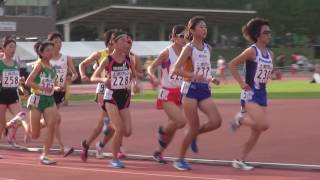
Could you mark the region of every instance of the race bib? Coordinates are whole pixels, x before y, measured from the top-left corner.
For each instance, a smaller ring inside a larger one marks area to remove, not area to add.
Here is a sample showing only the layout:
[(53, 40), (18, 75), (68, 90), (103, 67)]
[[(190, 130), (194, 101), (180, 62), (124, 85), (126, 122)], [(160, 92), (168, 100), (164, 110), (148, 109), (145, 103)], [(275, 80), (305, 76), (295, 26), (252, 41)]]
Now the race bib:
[(113, 91), (107, 88), (105, 88), (104, 96), (104, 100), (112, 100)]
[(272, 72), (273, 66), (271, 63), (265, 63), (259, 62), (257, 68), (254, 80), (257, 83), (267, 83), (269, 79)]
[(27, 107), (36, 107), (37, 108), (39, 104), (40, 98), (40, 96), (34, 95), (30, 95), (30, 96), (27, 103)]
[(39, 90), (39, 92), (38, 90), (39, 94), (43, 95), (50, 96), (52, 95), (54, 91), (53, 86), (54, 88), (54, 81), (50, 78), (42, 77), (40, 82), (40, 86), (43, 87), (52, 88), (52, 91), (50, 92)]
[(2, 87), (7, 88), (14, 88), (18, 87), (19, 83), (19, 78), (20, 76), (19, 71), (15, 70), (11, 70), (7, 69), (5, 70), (3, 70), (2, 77), (2, 82), (1, 80)]
[(62, 87), (64, 86), (66, 81), (67, 71), (64, 69), (56, 69), (57, 76), (56, 77), (56, 81), (58, 86)]
[(245, 101), (249, 101), (252, 100), (252, 96), (254, 95), (253, 91), (249, 90), (249, 91), (242, 90), (241, 92), (240, 99)]
[(130, 71), (126, 70), (124, 71), (111, 71), (111, 89), (125, 89), (130, 88)]
[(167, 100), (169, 94), (169, 90), (161, 88), (159, 92), (158, 99), (163, 100)]
[(172, 73), (170, 73), (169, 80), (169, 82), (176, 86), (181, 86), (181, 85), (183, 81), (183, 77), (181, 76), (176, 75)]
[(210, 79), (212, 78), (211, 71), (211, 67), (210, 62), (203, 61), (205, 62), (195, 62), (194, 70), (195, 74), (200, 75), (201, 75), (206, 79)]
[(102, 83), (98, 83), (96, 89), (96, 94), (104, 94), (105, 89), (105, 85)]
[(185, 95), (186, 94), (188, 93), (191, 83), (189, 82), (184, 81), (182, 84), (181, 89), (181, 93)]

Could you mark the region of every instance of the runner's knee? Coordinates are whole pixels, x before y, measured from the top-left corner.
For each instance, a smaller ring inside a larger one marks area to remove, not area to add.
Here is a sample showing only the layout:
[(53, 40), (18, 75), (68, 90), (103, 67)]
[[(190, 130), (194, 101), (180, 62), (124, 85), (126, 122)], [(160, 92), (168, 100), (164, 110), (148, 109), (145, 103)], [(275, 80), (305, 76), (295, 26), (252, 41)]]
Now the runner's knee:
[(176, 128), (176, 129), (180, 129), (186, 126), (184, 125), (186, 124), (185, 121), (179, 120), (177, 121), (175, 121), (174, 124)]
[(263, 123), (265, 122), (261, 123), (262, 122), (256, 124), (256, 129), (260, 131), (261, 132), (268, 130), (270, 126), (269, 125), (268, 123)]

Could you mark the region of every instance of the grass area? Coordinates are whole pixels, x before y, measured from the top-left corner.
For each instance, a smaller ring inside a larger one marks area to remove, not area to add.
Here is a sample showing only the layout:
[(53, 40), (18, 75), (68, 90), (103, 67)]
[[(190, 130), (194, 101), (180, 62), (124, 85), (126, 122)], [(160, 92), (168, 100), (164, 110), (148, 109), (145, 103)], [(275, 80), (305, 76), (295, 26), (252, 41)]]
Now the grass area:
[[(268, 95), (270, 99), (320, 99), (320, 84), (312, 84), (306, 81), (287, 81), (281, 80), (283, 81), (273, 81), (269, 83), (268, 90)], [(239, 99), (240, 93), (240, 87), (236, 84), (228, 84), (221, 86), (217, 86), (212, 89), (214, 99)], [(133, 97), (133, 101), (155, 101), (158, 91), (148, 90), (141, 95), (137, 95)], [(71, 95), (70, 98), (71, 101), (89, 101), (94, 99), (95, 95), (93, 94), (83, 94), (79, 95)]]
[[(272, 81), (268, 86), (268, 97), (271, 99), (303, 99), (320, 98), (320, 85), (316, 84), (312, 84), (307, 81), (287, 81), (281, 80), (283, 81)], [(220, 87), (216, 87), (213, 89), (214, 95), (215, 98), (220, 99), (238, 99), (239, 97), (240, 87), (236, 84), (230, 84)]]
[(72, 94), (69, 96), (69, 100), (72, 101), (93, 101), (95, 98), (95, 94)]

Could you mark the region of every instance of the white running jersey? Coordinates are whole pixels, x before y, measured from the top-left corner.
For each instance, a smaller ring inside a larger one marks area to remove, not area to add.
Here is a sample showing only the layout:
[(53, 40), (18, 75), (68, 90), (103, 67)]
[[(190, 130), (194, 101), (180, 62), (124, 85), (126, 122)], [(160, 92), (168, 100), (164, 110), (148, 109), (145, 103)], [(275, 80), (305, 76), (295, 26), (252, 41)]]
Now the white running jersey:
[(259, 48), (258, 48), (255, 44), (251, 46), (256, 49), (256, 57), (255, 62), (256, 66), (255, 69), (255, 73), (253, 79), (254, 84), (255, 88), (259, 89), (261, 88), (265, 88), (265, 83), (266, 85), (271, 75), (273, 69), (272, 56), (268, 49), (267, 51), (267, 55), (265, 58)]
[(50, 60), (50, 64), (56, 69), (57, 76), (56, 77), (56, 81), (58, 86), (64, 86), (66, 81), (68, 67), (67, 60), (67, 56), (62, 54), (61, 55), (58, 60), (54, 59)]
[(205, 79), (209, 80), (210, 79), (212, 78), (212, 72), (210, 60), (210, 51), (209, 47), (205, 42), (203, 50), (200, 50), (195, 47), (194, 46), (192, 43), (189, 43), (189, 45), (192, 49), (192, 58), (193, 72), (194, 74), (203, 75)]
[(169, 52), (169, 57), (167, 61), (161, 64), (161, 83), (162, 87), (171, 88), (180, 88), (183, 80), (182, 76), (173, 75), (172, 73), (173, 69), (173, 65), (177, 60), (178, 56), (175, 52), (172, 46), (168, 47), (167, 48)]

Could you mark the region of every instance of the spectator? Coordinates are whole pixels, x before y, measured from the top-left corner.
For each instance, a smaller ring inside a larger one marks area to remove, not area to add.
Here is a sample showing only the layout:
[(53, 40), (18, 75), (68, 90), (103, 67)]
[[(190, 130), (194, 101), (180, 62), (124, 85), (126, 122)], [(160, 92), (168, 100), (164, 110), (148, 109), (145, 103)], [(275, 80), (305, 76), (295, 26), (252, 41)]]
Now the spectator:
[(320, 64), (316, 64), (315, 66), (315, 70), (313, 75), (312, 78), (311, 83), (315, 83), (320, 84)]
[(279, 80), (282, 78), (282, 70), (284, 69), (285, 63), (285, 56), (284, 54), (280, 54), (277, 58), (276, 56), (276, 68), (274, 68), (274, 70), (273, 74), (272, 79)]
[(217, 66), (217, 74), (219, 77), (219, 79), (225, 83), (227, 82), (225, 74), (226, 64), (226, 62), (224, 58), (222, 58), (224, 57), (220, 55), (219, 57), (218, 55)]

